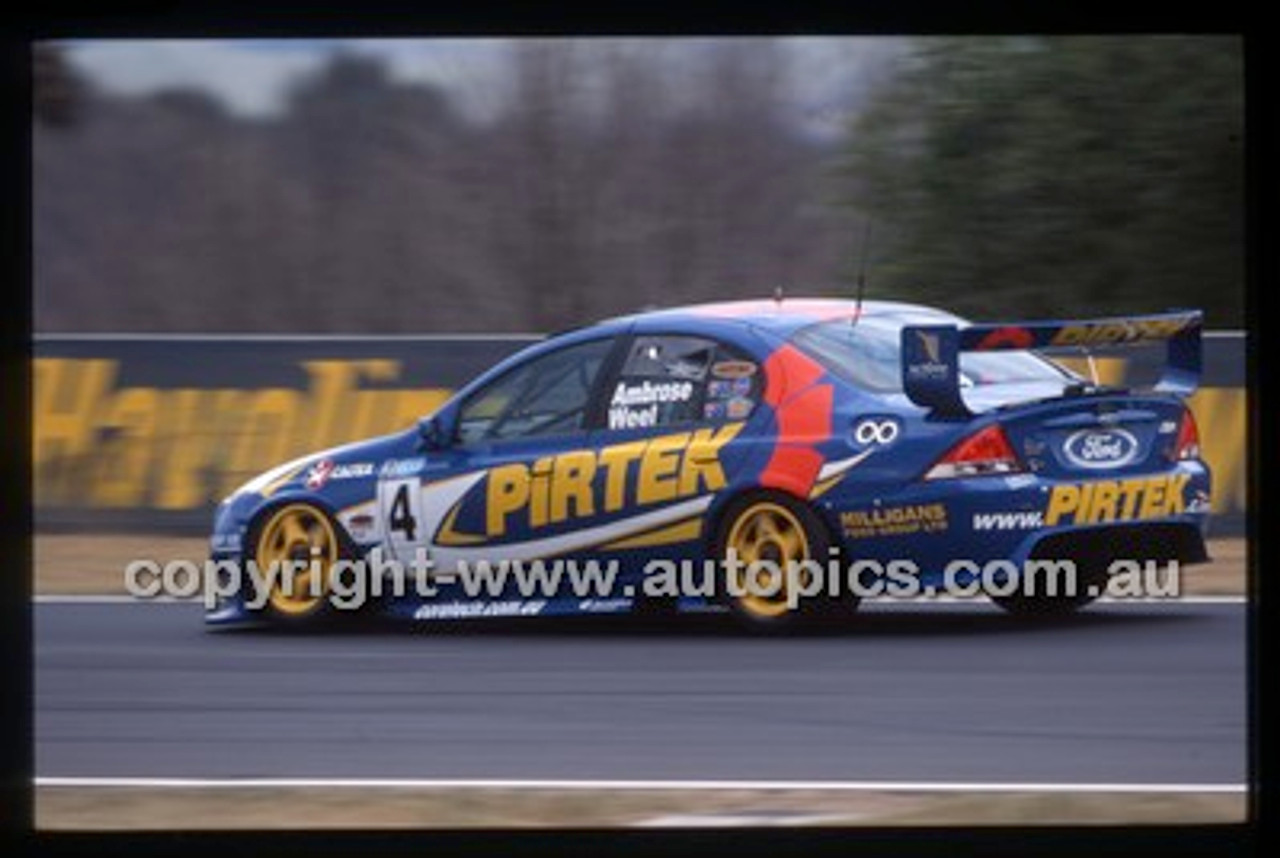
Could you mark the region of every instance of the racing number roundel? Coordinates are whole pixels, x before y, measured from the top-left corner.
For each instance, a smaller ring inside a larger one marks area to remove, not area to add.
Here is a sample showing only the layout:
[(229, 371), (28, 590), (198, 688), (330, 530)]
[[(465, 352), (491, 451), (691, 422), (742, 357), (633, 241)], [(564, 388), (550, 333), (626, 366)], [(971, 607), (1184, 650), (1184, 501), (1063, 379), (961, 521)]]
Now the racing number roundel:
[(419, 479), (388, 480), (379, 484), (379, 507), (389, 546), (393, 555), (398, 558), (404, 558), (412, 555), (413, 547), (428, 536), (422, 532), (421, 498), (420, 483)]

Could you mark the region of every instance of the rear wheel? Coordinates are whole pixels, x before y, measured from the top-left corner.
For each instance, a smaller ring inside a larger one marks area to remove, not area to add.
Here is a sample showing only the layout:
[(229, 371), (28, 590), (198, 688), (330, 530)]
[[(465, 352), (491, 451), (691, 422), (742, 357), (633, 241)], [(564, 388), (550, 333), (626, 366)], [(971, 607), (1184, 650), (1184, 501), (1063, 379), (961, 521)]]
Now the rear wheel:
[(1007, 595), (994, 595), (990, 597), (993, 602), (1011, 614), (1026, 616), (1059, 616), (1073, 613), (1093, 601), (1097, 596), (1081, 595), (1065, 596), (1029, 595), (1018, 593)]
[(1026, 616), (1060, 616), (1070, 614), (1093, 602), (1104, 592), (1109, 577), (1110, 557), (1094, 551), (1082, 551), (1071, 560), (1075, 563), (1076, 574), (1074, 585), (1068, 589), (1066, 580), (1057, 580), (1057, 590), (1049, 593), (1044, 581), (1031, 581), (1034, 586), (1029, 592), (1021, 585), (1014, 592), (1004, 595), (991, 594), (990, 598), (996, 604), (1011, 614)]
[(849, 616), (857, 605), (851, 596), (842, 598), (827, 596), (827, 580), (814, 581), (815, 569), (794, 565), (794, 576), (788, 574), (789, 565), (813, 561), (826, 571), (829, 560), (830, 539), (825, 526), (811, 508), (786, 494), (762, 491), (735, 501), (722, 518), (714, 554), (721, 562), (720, 596), (741, 623), (756, 632), (781, 632)]

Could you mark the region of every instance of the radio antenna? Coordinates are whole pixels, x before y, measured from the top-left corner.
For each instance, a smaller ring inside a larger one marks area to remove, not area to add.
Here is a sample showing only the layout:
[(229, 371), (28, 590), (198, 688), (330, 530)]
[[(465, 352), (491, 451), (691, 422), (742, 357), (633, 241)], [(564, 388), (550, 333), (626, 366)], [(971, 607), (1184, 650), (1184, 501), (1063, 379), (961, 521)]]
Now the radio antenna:
[(872, 219), (868, 216), (865, 221), (862, 245), (859, 250), (860, 258), (855, 284), (855, 308), (851, 326), (857, 324), (861, 314), (863, 297), (865, 290), (865, 276)]

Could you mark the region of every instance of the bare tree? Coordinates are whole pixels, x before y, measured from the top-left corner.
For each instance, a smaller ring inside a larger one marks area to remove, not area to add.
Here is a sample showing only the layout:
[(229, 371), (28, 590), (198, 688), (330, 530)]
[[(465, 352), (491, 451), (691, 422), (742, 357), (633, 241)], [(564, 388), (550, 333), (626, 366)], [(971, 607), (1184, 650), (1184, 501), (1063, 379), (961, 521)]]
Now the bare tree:
[(776, 40), (526, 39), (509, 44), (510, 104), (488, 125), (466, 120), (444, 93), (426, 84), (397, 81), (376, 58), (341, 52), (293, 87), (281, 116), (249, 120), (231, 114), (209, 95), (181, 89), (146, 98), (109, 97), (85, 86), (75, 126), (36, 125), (33, 131), (36, 325), (38, 329), (338, 331), (550, 330), (653, 304), (770, 293), (777, 284), (798, 292), (824, 288), (841, 270), (850, 238), (844, 209), (825, 205), (832, 146), (804, 138), (786, 112), (795, 80)]

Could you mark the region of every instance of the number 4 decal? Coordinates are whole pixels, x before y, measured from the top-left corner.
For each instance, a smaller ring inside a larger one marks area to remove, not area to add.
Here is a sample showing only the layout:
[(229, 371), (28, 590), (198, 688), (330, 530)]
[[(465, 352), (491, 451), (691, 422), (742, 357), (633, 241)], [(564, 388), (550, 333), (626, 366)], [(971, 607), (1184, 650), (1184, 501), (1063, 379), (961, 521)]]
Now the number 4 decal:
[(421, 501), (420, 482), (417, 478), (384, 482), (379, 486), (380, 500), (390, 548), (394, 556), (407, 557), (420, 538), (426, 538), (427, 534), (421, 534)]
[(388, 522), (391, 531), (402, 533), (405, 539), (413, 542), (416, 538), (417, 520), (410, 510), (409, 493), (409, 484), (403, 482), (397, 489), (391, 504)]

